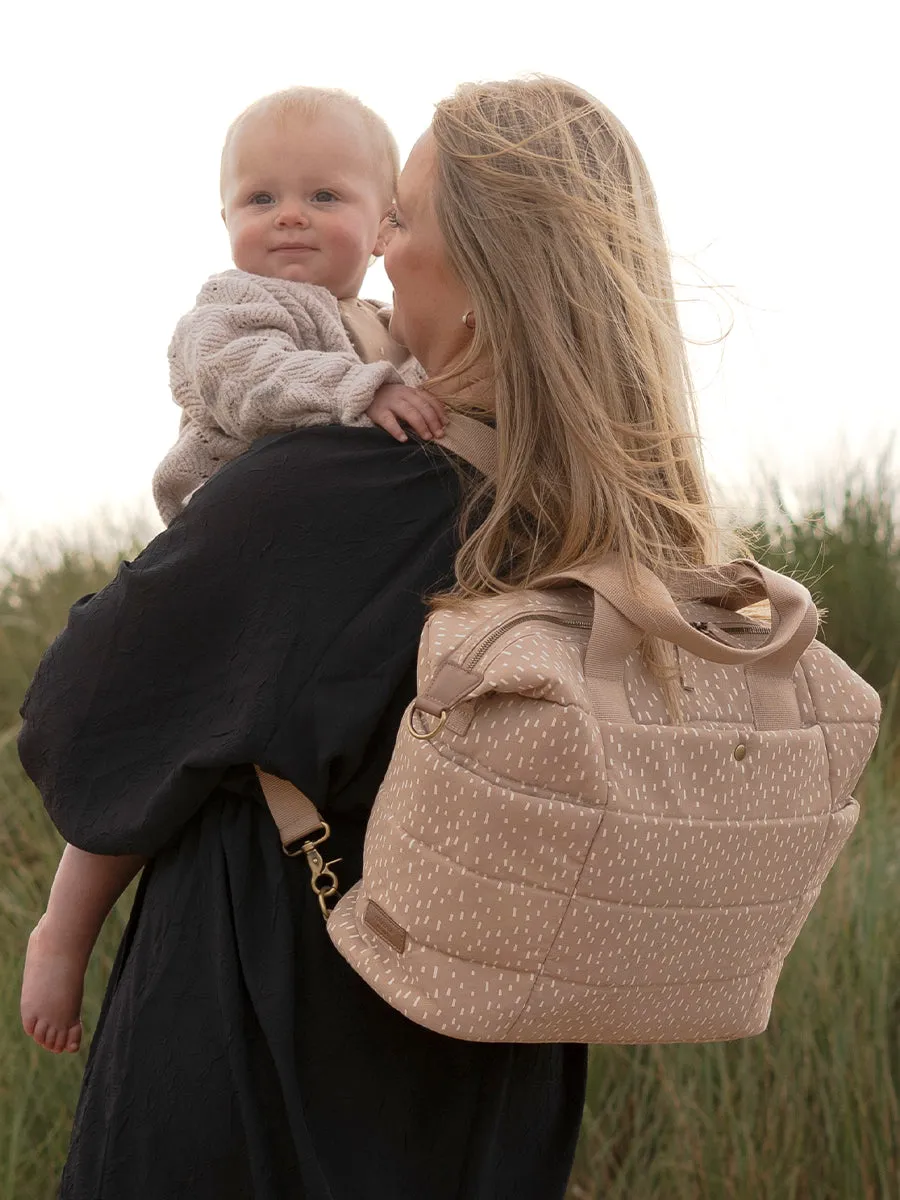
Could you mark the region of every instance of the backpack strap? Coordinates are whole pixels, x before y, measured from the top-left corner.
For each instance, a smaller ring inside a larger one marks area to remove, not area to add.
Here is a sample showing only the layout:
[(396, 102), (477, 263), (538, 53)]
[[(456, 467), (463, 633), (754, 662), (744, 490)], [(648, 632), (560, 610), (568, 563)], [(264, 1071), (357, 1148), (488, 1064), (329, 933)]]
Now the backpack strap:
[(310, 799), (291, 783), (274, 775), (264, 772), (257, 766), (255, 770), (265, 798), (279, 831), (283, 847), (287, 854), (296, 843), (307, 840), (310, 834), (326, 824)]
[(267, 804), (278, 829), (284, 853), (290, 857), (305, 854), (311, 875), (311, 886), (318, 899), (325, 920), (339, 897), (338, 880), (332, 868), (341, 860), (337, 859), (326, 862), (318, 848), (330, 837), (331, 830), (309, 798), (291, 783), (271, 774), (265, 773), (256, 765), (255, 770)]
[[(311, 873), (311, 885), (327, 921), (331, 907), (339, 897), (338, 880), (332, 868), (341, 860), (325, 861), (318, 848), (328, 839), (331, 831), (311, 800), (290, 782), (263, 771), (256, 765), (255, 770), (265, 799), (279, 832), (284, 853), (291, 857), (305, 854)], [(459, 414), (453, 414), (448, 421), (447, 432), (441, 443), (491, 479), (496, 474), (496, 433), (483, 423)]]
[(445, 435), (436, 443), (462, 458), (489, 479), (495, 480), (497, 467), (497, 457), (496, 432), (482, 422), (458, 413), (451, 413), (448, 418)]

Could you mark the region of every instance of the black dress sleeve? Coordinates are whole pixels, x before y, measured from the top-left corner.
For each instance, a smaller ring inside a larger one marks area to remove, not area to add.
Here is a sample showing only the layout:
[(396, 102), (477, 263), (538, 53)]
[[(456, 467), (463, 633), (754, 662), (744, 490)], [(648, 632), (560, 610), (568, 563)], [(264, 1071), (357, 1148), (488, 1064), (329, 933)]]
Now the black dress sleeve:
[(289, 779), (324, 809), (364, 766), (369, 747), (402, 680), (408, 678), (424, 616), (423, 596), (446, 583), (451, 572), (458, 496), (455, 471), (441, 455), (395, 441), (379, 430), (319, 427), (267, 439), (212, 477), (175, 521), (102, 591), (75, 604), (66, 628), (45, 654), (25, 699), (19, 749), (25, 769), (38, 786), (51, 817), (68, 842), (96, 853), (153, 855), (191, 819), (230, 767), (251, 762)]

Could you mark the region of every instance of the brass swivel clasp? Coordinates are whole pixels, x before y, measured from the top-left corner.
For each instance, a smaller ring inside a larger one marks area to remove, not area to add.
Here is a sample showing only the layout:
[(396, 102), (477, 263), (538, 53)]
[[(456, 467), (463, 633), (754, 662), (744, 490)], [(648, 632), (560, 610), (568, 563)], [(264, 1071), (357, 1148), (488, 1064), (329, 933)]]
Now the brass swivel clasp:
[(318, 828), (321, 832), (318, 837), (307, 836), (302, 842), (284, 847), (284, 853), (293, 858), (304, 853), (311, 875), (311, 887), (318, 900), (324, 919), (327, 921), (335, 904), (340, 897), (339, 882), (333, 868), (343, 860), (339, 858), (326, 862), (318, 849), (330, 836), (331, 831), (329, 826), (324, 820)]

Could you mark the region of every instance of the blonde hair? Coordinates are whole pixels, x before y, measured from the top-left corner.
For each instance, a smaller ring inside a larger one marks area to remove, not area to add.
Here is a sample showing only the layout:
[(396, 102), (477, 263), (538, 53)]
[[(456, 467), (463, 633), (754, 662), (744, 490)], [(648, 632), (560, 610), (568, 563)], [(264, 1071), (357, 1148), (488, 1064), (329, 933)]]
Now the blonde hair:
[(700, 451), (690, 377), (675, 307), (669, 254), (650, 178), (637, 146), (617, 118), (592, 96), (562, 79), (536, 78), (464, 86), (437, 106), (432, 127), (437, 153), (436, 212), (451, 264), (471, 295), (477, 324), (469, 352), (459, 367), (459, 377), (487, 362), (499, 445), (499, 478), (484, 520), (487, 484), (471, 495), (464, 519), (464, 540), (456, 561), (456, 599), (531, 586), (543, 576), (590, 563), (609, 550), (620, 552), (630, 570), (639, 562), (659, 574), (716, 560), (719, 543)]
[(353, 95), (340, 89), (297, 86), (270, 94), (259, 99), (243, 110), (228, 128), (222, 151), (220, 169), (220, 191), (224, 192), (224, 185), (229, 165), (230, 153), (237, 136), (247, 125), (260, 118), (271, 118), (282, 121), (293, 116), (312, 119), (322, 112), (341, 112), (359, 121), (371, 139), (373, 163), (382, 176), (386, 202), (393, 200), (399, 169), (399, 154), (396, 142), (385, 121)]

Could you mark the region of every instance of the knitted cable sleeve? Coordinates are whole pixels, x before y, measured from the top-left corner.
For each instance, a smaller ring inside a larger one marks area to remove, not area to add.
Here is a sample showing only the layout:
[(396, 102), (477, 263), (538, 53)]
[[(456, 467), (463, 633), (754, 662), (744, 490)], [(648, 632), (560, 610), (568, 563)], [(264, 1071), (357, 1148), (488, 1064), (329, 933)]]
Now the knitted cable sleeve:
[(153, 494), (162, 518), (168, 524), (181, 509), (186, 498), (222, 464), (240, 455), (259, 437), (303, 426), (338, 422), (350, 425), (369, 425), (365, 412), (382, 383), (403, 381), (395, 368), (386, 361), (363, 363), (355, 352), (342, 323), (337, 300), (326, 289), (230, 271), (210, 278), (199, 294), (195, 308), (180, 320), (169, 349), (170, 381), (173, 396), (184, 412), (177, 441), (154, 474)]

